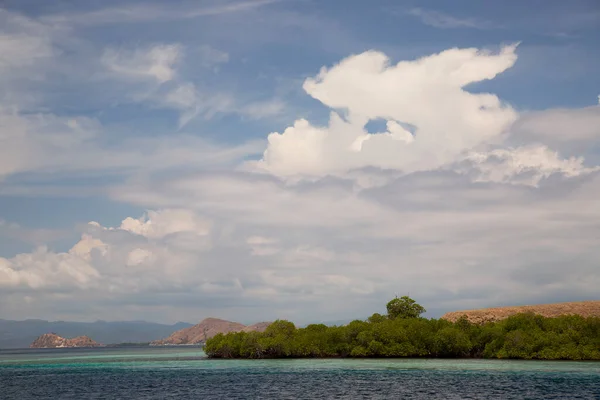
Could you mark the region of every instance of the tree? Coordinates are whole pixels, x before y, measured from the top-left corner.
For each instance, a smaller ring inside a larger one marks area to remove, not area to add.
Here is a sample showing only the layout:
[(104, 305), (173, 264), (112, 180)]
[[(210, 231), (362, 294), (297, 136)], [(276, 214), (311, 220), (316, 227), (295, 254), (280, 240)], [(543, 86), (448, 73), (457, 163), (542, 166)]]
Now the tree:
[(400, 298), (397, 297), (387, 303), (388, 318), (392, 319), (403, 318), (403, 319), (412, 318), (418, 318), (422, 313), (426, 312), (425, 308), (418, 304), (412, 299), (407, 296), (403, 296)]
[(368, 322), (371, 323), (379, 323), (385, 321), (386, 319), (384, 316), (378, 313), (374, 313), (373, 315), (368, 318)]
[(292, 337), (296, 331), (296, 327), (292, 322), (285, 320), (276, 320), (267, 327), (265, 331), (265, 335), (271, 337), (280, 336), (280, 335), (288, 339)]
[(433, 342), (434, 352), (438, 357), (463, 357), (468, 356), (472, 348), (472, 344), (467, 334), (460, 330), (454, 327), (448, 327), (442, 329), (435, 334)]

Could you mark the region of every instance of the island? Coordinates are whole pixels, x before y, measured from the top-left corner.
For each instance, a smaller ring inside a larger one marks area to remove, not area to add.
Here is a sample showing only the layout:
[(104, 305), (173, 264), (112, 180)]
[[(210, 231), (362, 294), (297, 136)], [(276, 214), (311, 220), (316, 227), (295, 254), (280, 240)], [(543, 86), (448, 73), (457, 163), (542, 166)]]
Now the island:
[(356, 320), (342, 326), (327, 326), (323, 324), (312, 324), (299, 329), (291, 321), (277, 320), (261, 332), (239, 332), (220, 333), (206, 340), (204, 350), (209, 358), (234, 358), (257, 359), (266, 358), (389, 357), (523, 359), (552, 360), (600, 360), (600, 301), (517, 307), (464, 311), (447, 314), (441, 319), (428, 319), (421, 317), (426, 309), (407, 296), (387, 302), (387, 315), (374, 314), (366, 320)]
[(32, 342), (29, 348), (72, 348), (95, 347), (102, 347), (103, 345), (96, 342), (87, 336), (80, 336), (72, 338), (71, 339), (62, 337), (54, 333), (48, 333), (40, 336)]

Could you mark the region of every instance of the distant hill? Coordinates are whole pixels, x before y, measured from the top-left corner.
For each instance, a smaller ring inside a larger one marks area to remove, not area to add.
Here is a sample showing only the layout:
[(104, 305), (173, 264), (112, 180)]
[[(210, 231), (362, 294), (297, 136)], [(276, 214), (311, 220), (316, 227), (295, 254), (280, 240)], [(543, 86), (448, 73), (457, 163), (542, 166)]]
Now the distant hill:
[(271, 323), (272, 322), (260, 322), (255, 324), (247, 326), (242, 329), (242, 331), (247, 332), (264, 332), (266, 329)]
[(600, 300), (590, 301), (572, 302), (549, 304), (517, 306), (480, 309), (450, 312), (443, 315), (442, 318), (453, 322), (464, 316), (472, 323), (482, 323), (502, 320), (512, 315), (520, 313), (532, 313), (548, 317), (555, 317), (565, 315), (579, 315), (585, 317), (600, 317)]
[(312, 324), (322, 324), (328, 326), (344, 326), (355, 320), (365, 320), (368, 318), (366, 317), (362, 318), (352, 318), (336, 320), (318, 321), (314, 321), (298, 326), (301, 327), (305, 327)]
[(86, 335), (93, 338), (99, 342), (107, 344), (122, 343), (146, 343), (169, 335), (174, 331), (192, 326), (192, 324), (181, 322), (171, 325), (139, 321), (112, 322), (98, 321), (92, 323), (59, 321), (52, 322), (34, 319), (21, 321), (5, 320), (0, 319), (0, 348), (27, 348), (39, 336), (49, 332), (53, 332), (62, 337), (74, 337)]
[(263, 332), (271, 322), (263, 322), (248, 326), (238, 323), (215, 318), (206, 318), (198, 324), (193, 326), (182, 329), (172, 333), (171, 335), (164, 339), (153, 341), (151, 345), (180, 345), (204, 343), (207, 340), (220, 333), (224, 333), (246, 331), (246, 332), (253, 331)]
[(53, 333), (47, 333), (49, 334), (44, 334), (37, 338), (29, 347), (32, 348), (64, 348), (87, 347), (101, 347), (102, 345), (96, 342), (87, 336), (79, 336), (74, 338), (68, 339), (57, 335)]

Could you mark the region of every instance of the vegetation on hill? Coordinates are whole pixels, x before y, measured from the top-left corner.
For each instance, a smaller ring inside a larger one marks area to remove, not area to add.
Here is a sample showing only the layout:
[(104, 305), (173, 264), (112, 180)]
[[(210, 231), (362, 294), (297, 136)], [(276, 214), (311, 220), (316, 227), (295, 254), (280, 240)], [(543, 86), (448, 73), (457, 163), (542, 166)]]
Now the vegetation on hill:
[(579, 315), (583, 317), (600, 317), (600, 300), (587, 300), (589, 301), (567, 302), (559, 303), (501, 307), (448, 312), (440, 318), (455, 322), (463, 316), (473, 323), (482, 324), (488, 322), (496, 322), (515, 314), (526, 313), (531, 313), (547, 317), (555, 317), (567, 315)]
[(474, 324), (463, 318), (453, 322), (442, 319), (426, 319), (419, 316), (426, 310), (407, 296), (391, 300), (387, 305), (388, 315), (373, 314), (367, 321), (356, 320), (344, 326), (329, 327), (322, 324), (315, 324), (302, 328), (296, 328), (292, 322), (281, 320), (274, 321), (264, 332), (240, 332), (217, 335), (207, 341), (204, 350), (210, 358), (294, 358), (317, 357), (429, 357), (452, 358), (463, 357), (513, 359), (574, 360), (600, 360), (600, 318), (571, 315), (548, 318), (530, 313), (515, 314), (502, 321)]

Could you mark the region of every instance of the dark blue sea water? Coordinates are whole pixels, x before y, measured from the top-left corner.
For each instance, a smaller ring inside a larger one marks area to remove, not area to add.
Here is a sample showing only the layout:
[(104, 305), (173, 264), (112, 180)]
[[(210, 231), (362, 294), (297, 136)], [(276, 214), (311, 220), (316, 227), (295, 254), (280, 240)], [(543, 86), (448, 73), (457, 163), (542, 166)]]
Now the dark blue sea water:
[(463, 360), (261, 360), (207, 360), (199, 348), (184, 347), (180, 348), (94, 349), (68, 349), (0, 351), (0, 399), (253, 399), (512, 399), (600, 399), (600, 363), (584, 362), (558, 362)]

